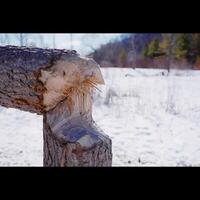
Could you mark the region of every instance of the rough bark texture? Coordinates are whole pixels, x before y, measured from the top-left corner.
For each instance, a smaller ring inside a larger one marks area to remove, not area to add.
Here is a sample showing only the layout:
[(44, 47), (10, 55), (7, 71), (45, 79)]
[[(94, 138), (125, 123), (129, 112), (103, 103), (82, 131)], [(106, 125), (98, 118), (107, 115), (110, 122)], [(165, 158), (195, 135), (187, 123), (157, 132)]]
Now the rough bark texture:
[(23, 48), (9, 46), (5, 47), (0, 47), (0, 104), (6, 107), (17, 108), (21, 110), (32, 112), (39, 114), (43, 114), (44, 118), (43, 124), (44, 144), (44, 166), (112, 166), (112, 146), (111, 141), (95, 123), (92, 118), (92, 92), (96, 85), (104, 83), (98, 64), (91, 59), (81, 58), (75, 51), (55, 50), (51, 50), (35, 48)]
[(70, 51), (49, 49), (31, 48), (26, 48), (11, 46), (7, 46), (3, 47), (0, 47), (0, 105), (7, 107), (14, 108), (18, 108), (21, 110), (42, 114), (44, 109), (43, 100), (43, 94), (46, 89), (38, 78), (39, 78), (42, 69), (47, 69), (52, 67), (62, 56), (73, 57), (78, 55), (74, 51)]
[[(44, 116), (44, 132), (43, 130), (44, 138), (44, 166), (49, 167), (74, 167), (72, 166), (79, 167), (92, 167), (99, 166), (97, 167), (108, 166), (112, 166), (112, 154), (111, 145), (112, 147), (111, 141), (108, 137), (101, 132), (95, 128), (89, 132), (88, 132), (83, 128), (77, 126), (76, 128), (72, 127), (71, 128), (75, 130), (70, 130), (70, 128), (68, 130), (63, 129), (65, 136), (69, 134), (73, 131), (77, 131), (77, 135), (76, 133), (71, 141), (66, 139), (61, 141), (60, 138), (57, 138), (47, 122), (46, 116)], [(86, 142), (91, 142), (92, 145), (87, 146)], [(99, 138), (95, 140), (93, 137)], [(83, 141), (87, 139), (89, 141)]]

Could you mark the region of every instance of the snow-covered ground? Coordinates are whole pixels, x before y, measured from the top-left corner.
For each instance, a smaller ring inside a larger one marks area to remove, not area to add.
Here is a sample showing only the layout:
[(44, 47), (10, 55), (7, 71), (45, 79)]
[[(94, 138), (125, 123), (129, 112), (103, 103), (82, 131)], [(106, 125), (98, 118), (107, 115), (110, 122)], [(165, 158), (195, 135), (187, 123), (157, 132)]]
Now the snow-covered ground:
[[(132, 69), (108, 68), (102, 70), (106, 84), (107, 85), (98, 87), (102, 92), (96, 91), (94, 97), (93, 116), (98, 125), (112, 138), (113, 146), (113, 166), (200, 166), (200, 71), (172, 71), (170, 75), (166, 76), (167, 72), (164, 70), (138, 69), (134, 70)], [(0, 107), (0, 166), (42, 166), (43, 154), (42, 121), (42, 117), (37, 115), (12, 109), (7, 109)]]

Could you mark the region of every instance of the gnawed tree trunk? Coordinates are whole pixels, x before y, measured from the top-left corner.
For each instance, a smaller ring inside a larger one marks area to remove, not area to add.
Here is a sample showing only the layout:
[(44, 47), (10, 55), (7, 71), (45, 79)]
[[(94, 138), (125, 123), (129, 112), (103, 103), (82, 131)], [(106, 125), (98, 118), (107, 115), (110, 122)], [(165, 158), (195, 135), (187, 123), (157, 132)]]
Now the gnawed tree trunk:
[(96, 85), (104, 83), (99, 67), (93, 60), (80, 57), (75, 51), (55, 50), (51, 50), (35, 48), (22, 48), (11, 46), (0, 47), (0, 104), (6, 107), (17, 108), (22, 110), (44, 115), (43, 123), (44, 143), (44, 166), (112, 166), (112, 160), (111, 141), (95, 123), (92, 118), (92, 92)]
[(69, 103), (65, 100), (55, 107), (55, 108), (44, 115), (44, 135), (46, 143), (44, 143), (44, 151), (46, 154), (44, 157), (44, 165), (47, 166), (105, 166), (111, 166), (112, 155), (110, 147), (111, 143), (110, 139), (96, 126), (91, 117), (90, 112), (85, 113), (80, 110), (71, 114), (70, 113), (69, 109), (66, 105)]

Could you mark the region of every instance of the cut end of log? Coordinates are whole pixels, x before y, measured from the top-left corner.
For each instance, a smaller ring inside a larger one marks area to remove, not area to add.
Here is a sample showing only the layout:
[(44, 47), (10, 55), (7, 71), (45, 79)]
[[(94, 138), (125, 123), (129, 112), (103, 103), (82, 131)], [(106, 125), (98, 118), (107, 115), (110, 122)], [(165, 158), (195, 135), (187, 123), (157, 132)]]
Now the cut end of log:
[(49, 69), (45, 70), (41, 70), (41, 76), (39, 79), (44, 85), (46, 91), (43, 96), (43, 104), (45, 108), (45, 112), (53, 108), (61, 101), (70, 96), (72, 92), (83, 93), (87, 93), (90, 89), (94, 88), (98, 84), (105, 84), (99, 66), (94, 60), (86, 58), (79, 57), (75, 57), (71, 58), (64, 56), (59, 60)]

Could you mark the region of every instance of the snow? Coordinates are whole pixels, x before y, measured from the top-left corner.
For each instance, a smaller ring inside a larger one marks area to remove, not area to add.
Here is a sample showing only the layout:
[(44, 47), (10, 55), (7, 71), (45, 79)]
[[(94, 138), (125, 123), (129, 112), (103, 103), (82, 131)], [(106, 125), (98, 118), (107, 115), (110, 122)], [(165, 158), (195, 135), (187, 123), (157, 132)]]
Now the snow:
[[(103, 68), (102, 70), (106, 85), (98, 87), (102, 92), (97, 91), (94, 95), (93, 116), (98, 125), (111, 137), (113, 145), (113, 166), (200, 166), (200, 71), (181, 71), (173, 70), (167, 77), (167, 71), (155, 69), (139, 69)], [(42, 116), (12, 109), (8, 109), (0, 107), (0, 166), (42, 166), (43, 160)]]
[(42, 116), (37, 115), (26, 112), (19, 111), (15, 109), (8, 109), (0, 107), (0, 166), (41, 166), (43, 162), (42, 153), (43, 149), (42, 120)]

